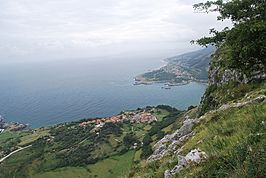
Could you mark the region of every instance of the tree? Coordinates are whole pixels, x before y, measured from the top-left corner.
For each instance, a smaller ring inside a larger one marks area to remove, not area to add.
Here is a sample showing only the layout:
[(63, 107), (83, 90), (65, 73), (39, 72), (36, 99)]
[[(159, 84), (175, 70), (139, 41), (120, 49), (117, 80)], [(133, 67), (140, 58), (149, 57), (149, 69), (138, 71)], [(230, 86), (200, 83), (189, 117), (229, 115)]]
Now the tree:
[(159, 130), (156, 135), (158, 140), (163, 138), (165, 134), (165, 132), (161, 130)]
[(266, 57), (266, 15), (265, 11), (266, 7), (266, 0), (232, 0), (228, 1), (220, 0), (214, 1), (208, 1), (205, 3), (196, 4), (192, 7), (198, 12), (217, 12), (220, 14), (216, 19), (222, 21), (228, 19), (232, 21), (233, 27), (226, 27), (220, 32), (214, 29), (210, 29), (211, 37), (204, 37), (195, 41), (193, 40), (190, 42), (195, 43), (204, 46), (206, 46), (210, 44), (218, 46), (227, 46), (230, 59), (228, 65), (232, 68), (240, 68), (243, 72), (247, 73), (251, 72), (255, 70), (261, 70), (265, 71)]
[(145, 134), (144, 138), (143, 139), (143, 145), (149, 145), (152, 141), (152, 139), (150, 135), (149, 134)]
[(144, 145), (142, 148), (141, 158), (144, 159), (148, 158), (153, 152), (151, 146), (149, 145)]
[(135, 143), (139, 143), (138, 139), (137, 138), (134, 134), (130, 133), (131, 134), (126, 134), (124, 138), (123, 137), (123, 142), (126, 147), (129, 148), (135, 144)]

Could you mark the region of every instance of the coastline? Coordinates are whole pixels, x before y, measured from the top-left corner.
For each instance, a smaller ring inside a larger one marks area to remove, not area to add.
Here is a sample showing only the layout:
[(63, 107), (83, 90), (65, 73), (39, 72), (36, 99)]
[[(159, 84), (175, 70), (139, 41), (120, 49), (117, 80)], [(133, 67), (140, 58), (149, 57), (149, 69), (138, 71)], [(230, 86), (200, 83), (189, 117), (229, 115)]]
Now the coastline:
[(30, 128), (29, 125), (30, 124), (26, 124), (18, 122), (11, 122), (5, 121), (7, 120), (0, 115), (0, 134), (5, 131), (20, 131)]
[(148, 71), (139, 75), (135, 77), (133, 85), (150, 85), (159, 83), (163, 83), (167, 86), (163, 88), (169, 89), (169, 87), (177, 86), (186, 85), (192, 82), (203, 84), (208, 84), (208, 66), (210, 59), (211, 53), (212, 55), (215, 49), (211, 48), (204, 48), (206, 49), (201, 49), (197, 51), (190, 52), (167, 58), (161, 60), (165, 63), (161, 67)]
[(143, 78), (140, 74), (140, 76), (138, 76), (134, 78), (134, 82), (133, 85), (149, 85), (160, 84), (164, 84), (164, 85), (169, 87), (180, 86), (189, 84), (193, 82), (201, 84), (208, 85), (208, 80), (198, 80), (196, 79), (184, 80), (181, 82), (176, 82), (169, 80), (155, 81), (157, 80), (150, 80), (144, 77)]

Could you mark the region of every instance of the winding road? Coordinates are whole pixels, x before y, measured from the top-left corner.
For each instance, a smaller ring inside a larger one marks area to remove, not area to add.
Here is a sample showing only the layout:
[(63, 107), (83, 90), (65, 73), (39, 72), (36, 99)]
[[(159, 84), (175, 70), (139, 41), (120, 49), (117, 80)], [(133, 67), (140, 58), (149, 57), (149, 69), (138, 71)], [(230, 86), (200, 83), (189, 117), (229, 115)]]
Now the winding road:
[(21, 147), (18, 149), (10, 153), (6, 156), (0, 159), (0, 164), (2, 162), (9, 157), (14, 154), (18, 152), (27, 148), (31, 147), (33, 145), (27, 145), (29, 146)]

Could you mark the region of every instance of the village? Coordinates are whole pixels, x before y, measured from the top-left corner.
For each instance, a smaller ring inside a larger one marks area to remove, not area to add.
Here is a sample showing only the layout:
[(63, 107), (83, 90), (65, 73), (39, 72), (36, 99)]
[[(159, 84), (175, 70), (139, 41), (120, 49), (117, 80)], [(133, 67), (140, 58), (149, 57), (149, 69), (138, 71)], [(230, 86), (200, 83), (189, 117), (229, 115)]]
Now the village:
[(107, 118), (102, 118), (98, 119), (90, 120), (89, 121), (80, 123), (79, 126), (94, 125), (96, 129), (97, 128), (102, 127), (107, 123), (116, 123), (125, 121), (129, 121), (132, 123), (150, 123), (158, 120), (157, 119), (157, 118), (149, 112), (148, 112), (144, 110), (142, 111), (134, 111), (124, 112), (121, 114), (117, 115)]

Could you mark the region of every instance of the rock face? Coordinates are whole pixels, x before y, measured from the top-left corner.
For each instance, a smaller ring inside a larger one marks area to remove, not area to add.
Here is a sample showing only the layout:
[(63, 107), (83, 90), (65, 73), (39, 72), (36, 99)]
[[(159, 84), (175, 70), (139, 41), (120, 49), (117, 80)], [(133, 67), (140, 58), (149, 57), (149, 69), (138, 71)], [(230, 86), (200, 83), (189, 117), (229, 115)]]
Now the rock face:
[(247, 83), (248, 81), (248, 80), (245, 74), (241, 74), (241, 73), (235, 70), (231, 69), (222, 70), (219, 68), (215, 68), (209, 71), (209, 84), (212, 85), (222, 85), (229, 82), (230, 81), (235, 81), (239, 83)]
[[(249, 71), (251, 72), (243, 71), (240, 67), (239, 69), (231, 68), (225, 65), (220, 65), (224, 58), (220, 57), (214, 56), (211, 61), (210, 65), (208, 87), (205, 93), (202, 98), (201, 103), (199, 107), (198, 117), (202, 115), (206, 112), (210, 110), (216, 109), (227, 101), (232, 100), (238, 98), (240, 93), (245, 90), (249, 90), (246, 84), (254, 84), (266, 80), (266, 70), (262, 68), (260, 71)], [(235, 87), (242, 86), (239, 90)], [(232, 90), (229, 88), (232, 87)], [(225, 85), (230, 84), (232, 85)]]
[(176, 174), (177, 173), (184, 168), (190, 165), (191, 164), (199, 164), (202, 160), (207, 159), (207, 154), (199, 149), (195, 149), (193, 150), (192, 150), (185, 156), (178, 155), (178, 163), (174, 168), (170, 170), (166, 170), (164, 174), (164, 176), (165, 178), (169, 178)]
[[(254, 67), (254, 70), (248, 72), (243, 70), (239, 67), (234, 68), (230, 67), (231, 66), (226, 63), (228, 63), (226, 54), (227, 54), (227, 50), (223, 51), (223, 49), (220, 49), (215, 52), (210, 62), (209, 75), (209, 85), (213, 85), (220, 86), (229, 82), (230, 81), (232, 81), (245, 84), (253, 82), (258, 82), (262, 81), (266, 79), (266, 73), (265, 66), (261, 65), (261, 66)], [(256, 70), (257, 67), (260, 70)]]
[(220, 86), (229, 82), (230, 81), (234, 81), (238, 83), (242, 83), (246, 84), (252, 82), (258, 82), (266, 79), (266, 73), (263, 71), (258, 71), (254, 72), (248, 76), (245, 74), (238, 71), (234, 69), (222, 69), (218, 67), (213, 67), (209, 72), (209, 85), (215, 85)]
[(187, 116), (181, 128), (177, 130), (172, 134), (168, 135), (166, 135), (159, 141), (154, 145), (154, 151), (152, 155), (148, 158), (148, 161), (154, 161), (160, 159), (164, 156), (169, 154), (175, 152), (177, 146), (182, 144), (184, 142), (191, 136), (193, 135), (192, 130), (193, 125), (195, 124), (195, 120), (193, 119), (191, 119)]

